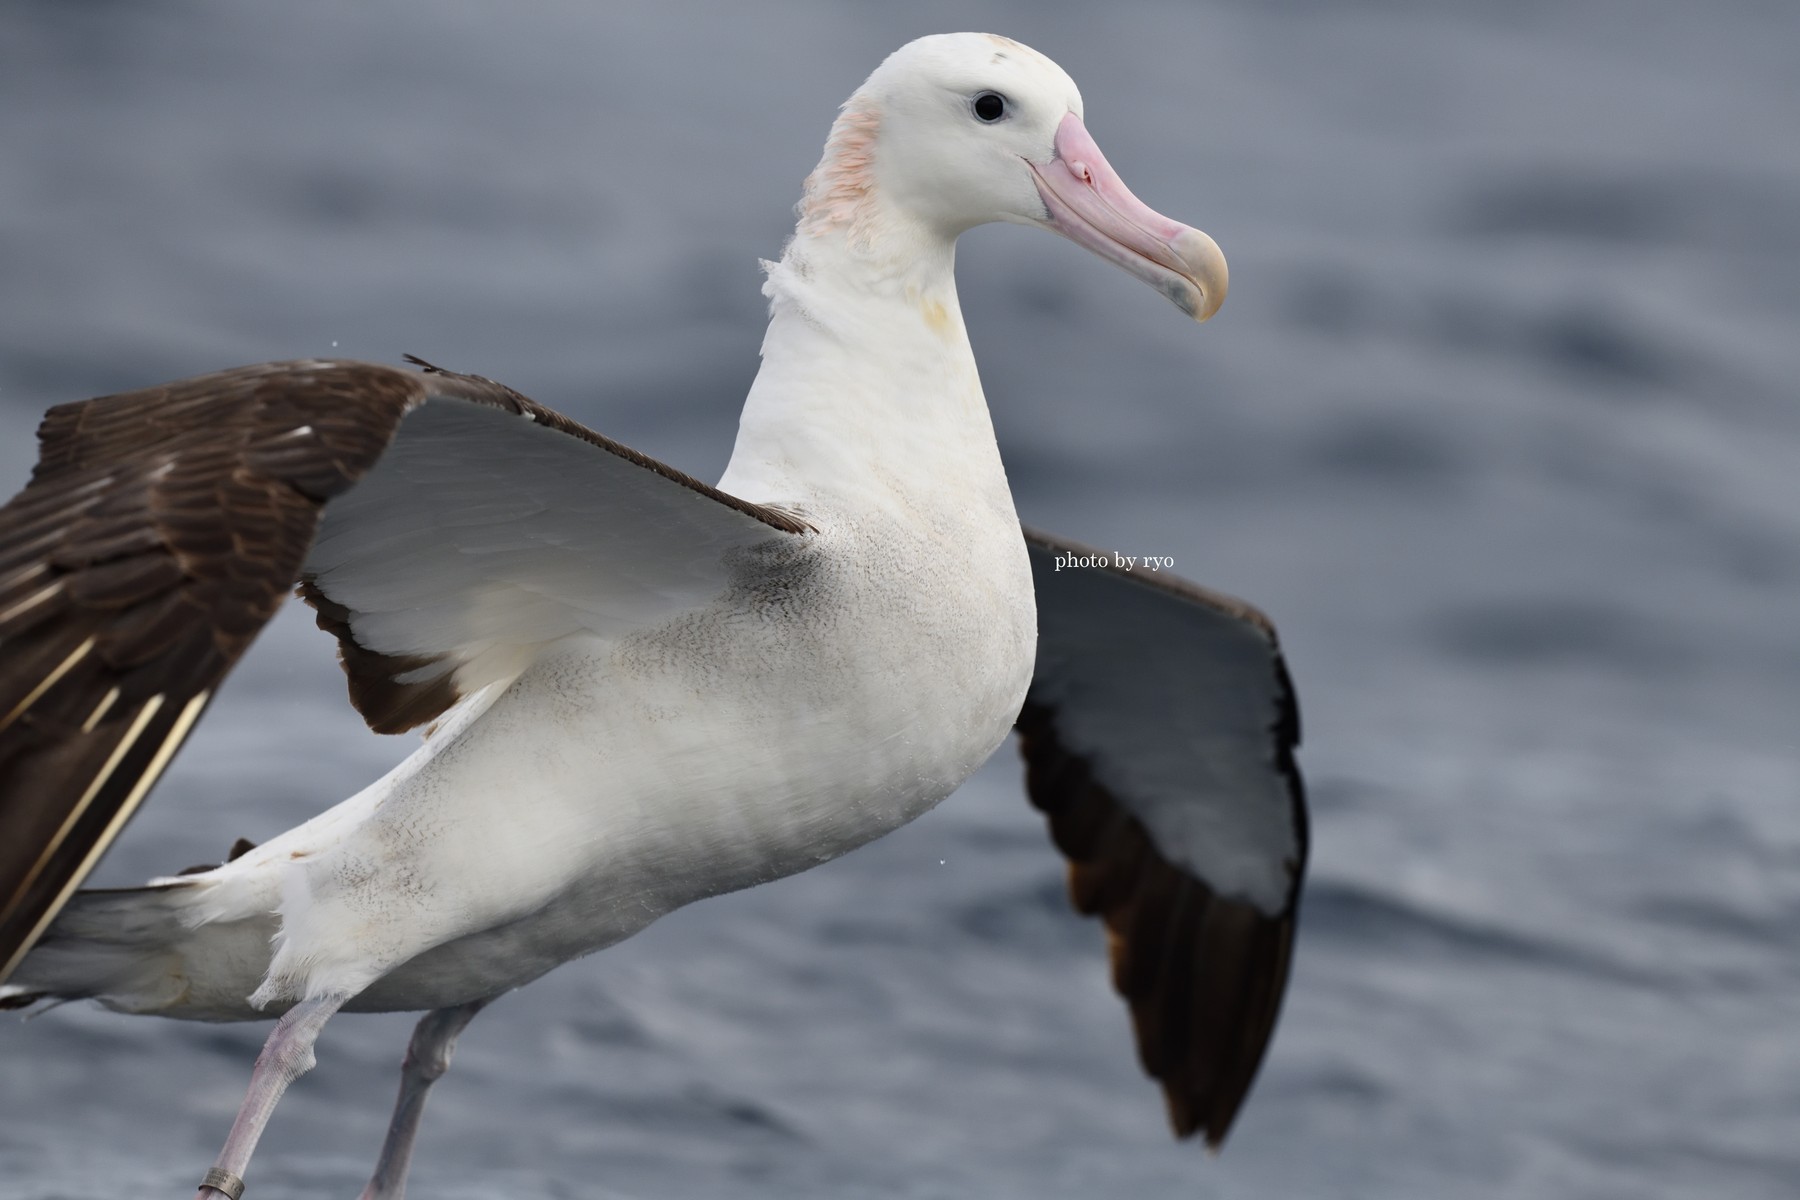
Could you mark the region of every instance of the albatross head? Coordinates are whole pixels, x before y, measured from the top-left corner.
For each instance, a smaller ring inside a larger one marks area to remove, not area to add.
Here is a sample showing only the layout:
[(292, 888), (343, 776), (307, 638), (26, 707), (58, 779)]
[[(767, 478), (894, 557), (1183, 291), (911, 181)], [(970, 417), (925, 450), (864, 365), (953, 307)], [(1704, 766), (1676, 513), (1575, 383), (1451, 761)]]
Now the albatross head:
[(1226, 293), (1227, 271), (1222, 251), (1207, 234), (1166, 218), (1137, 200), (1109, 165), (1083, 124), (1081, 94), (1067, 74), (1051, 60), (1026, 46), (995, 35), (961, 33), (922, 37), (891, 54), (846, 103), (800, 204), (800, 236), (840, 233), (865, 253), (910, 228), (950, 242), (965, 229), (995, 220), (1046, 227), (1095, 252), (1156, 287), (1192, 317), (1203, 322), (1217, 310)]

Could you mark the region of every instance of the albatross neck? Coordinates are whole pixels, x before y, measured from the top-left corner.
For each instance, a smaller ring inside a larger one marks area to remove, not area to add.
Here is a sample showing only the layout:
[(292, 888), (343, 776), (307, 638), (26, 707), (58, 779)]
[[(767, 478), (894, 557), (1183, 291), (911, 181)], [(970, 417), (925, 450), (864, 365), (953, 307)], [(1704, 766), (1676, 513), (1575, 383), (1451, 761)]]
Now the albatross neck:
[(864, 227), (800, 228), (779, 263), (765, 264), (772, 315), (762, 348), (762, 364), (746, 402), (732, 459), (721, 487), (751, 500), (805, 504), (867, 496), (874, 478), (899, 491), (981, 492), (1011, 508), (990, 419), (957, 298), (954, 277), (954, 236), (887, 219), (876, 236)]

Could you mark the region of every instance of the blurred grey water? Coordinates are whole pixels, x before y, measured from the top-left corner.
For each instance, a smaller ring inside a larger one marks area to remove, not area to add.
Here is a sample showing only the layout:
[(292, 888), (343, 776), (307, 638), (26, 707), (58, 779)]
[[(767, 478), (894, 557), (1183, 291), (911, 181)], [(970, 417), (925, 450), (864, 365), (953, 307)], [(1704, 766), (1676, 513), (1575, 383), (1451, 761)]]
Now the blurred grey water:
[[(810, 875), (703, 905), (508, 998), (474, 1025), (426, 1123), (413, 1195), (435, 1197), (1773, 1197), (1800, 1192), (1800, 161), (1800, 10), (1787, 3), (1359, 3), (855, 4), (307, 3), (12, 1), (0, 15), (0, 483), (23, 482), (36, 415), (51, 403), (267, 357), (420, 355), (492, 377), (701, 476), (722, 469), (762, 329), (757, 258), (776, 255), (834, 107), (891, 48), (920, 33), (971, 26), (1012, 34), (1058, 59), (1084, 87), (1090, 128), (1140, 196), (1216, 235), (1232, 258), (1233, 292), (1219, 319), (1198, 332), (1135, 281), (1031, 230), (979, 229), (963, 242), (960, 289), (1022, 511), (1031, 522), (1129, 552), (1173, 555), (1180, 572), (1258, 602), (1279, 621), (1303, 698), (1316, 847), (1291, 996), (1259, 1086), (1222, 1157), (1171, 1144), (1104, 977), (1099, 932), (1065, 913), (1057, 865), (1006, 753), (936, 814)], [(186, 1194), (227, 1129), (263, 1030), (136, 1020), (75, 1007), (0, 1028), (0, 1198)], [(326, 640), (284, 613), (101, 872), (127, 883), (272, 834), (363, 784), (410, 743), (366, 735), (345, 706)], [(408, 1019), (343, 1017), (280, 1111), (256, 1163), (256, 1200), (355, 1195), (377, 1147)]]

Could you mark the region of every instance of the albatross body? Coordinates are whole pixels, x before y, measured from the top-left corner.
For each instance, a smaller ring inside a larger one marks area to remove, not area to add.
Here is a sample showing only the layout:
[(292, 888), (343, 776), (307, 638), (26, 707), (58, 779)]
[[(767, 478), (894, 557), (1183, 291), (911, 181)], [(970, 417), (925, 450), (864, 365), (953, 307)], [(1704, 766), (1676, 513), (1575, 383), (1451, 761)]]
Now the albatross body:
[[(490, 685), (452, 707), (418, 753), (358, 796), (208, 874), (190, 878), (176, 903), (205, 920), (140, 997), (114, 992), (113, 1002), (172, 1015), (246, 1019), (310, 995), (341, 994), (351, 1009), (430, 1009), (492, 996), (629, 935), (681, 904), (791, 874), (835, 857), (929, 810), (988, 758), (1011, 728), (1031, 679), (1036, 641), (1031, 572), (961, 328), (930, 332), (916, 316), (891, 344), (968, 366), (959, 396), (917, 392), (927, 373), (874, 378), (856, 418), (825, 429), (822, 413), (789, 418), (809, 444), (790, 446), (799, 471), (733, 494), (775, 500), (813, 526), (805, 535), (744, 548), (711, 603), (609, 637), (580, 631), (541, 648), (511, 683)], [(331, 513), (309, 561), (315, 569), (357, 549)], [(768, 350), (779, 355), (805, 316), (781, 300)], [(939, 445), (908, 462), (909, 424)], [(401, 459), (395, 455), (366, 481), (373, 500)], [(185, 960), (234, 963), (232, 973), (188, 970)], [(552, 475), (531, 502), (553, 504), (562, 480)], [(772, 409), (819, 386), (794, 380)], [(236, 955), (212, 953), (213, 938), (242, 946)], [(491, 446), (484, 429), (470, 429), (470, 445)], [(454, 413), (477, 428), (489, 414)]]
[[(631, 935), (678, 906), (826, 862), (920, 815), (953, 792), (1019, 724), (1037, 802), (1069, 857), (1076, 906), (1105, 918), (1148, 1070), (1164, 1083), (1177, 1131), (1221, 1139), (1261, 1059), (1285, 982), (1305, 840), (1291, 695), (1268, 622), (1248, 607), (1179, 582), (1149, 583), (1100, 569), (1066, 586), (1052, 561), (1066, 544), (1021, 533), (955, 293), (953, 243), (968, 227), (999, 219), (1051, 228), (1126, 267), (1203, 321), (1224, 297), (1224, 260), (1208, 237), (1153, 213), (1129, 194), (1086, 133), (1076, 86), (1044, 56), (1003, 38), (964, 33), (918, 40), (892, 55), (844, 106), (802, 200), (797, 233), (767, 275), (772, 318), (727, 473), (713, 489), (480, 377), (340, 362), (269, 363), (51, 410), (33, 483), (0, 516), (0, 1004), (88, 996), (121, 1010), (218, 1021), (281, 1015), (201, 1200), (238, 1195), (256, 1137), (335, 1011), (425, 1009), (369, 1197), (399, 1197), (422, 1102), (463, 1025), (493, 997)], [(426, 727), (424, 746), (383, 779), (312, 820), (216, 868), (118, 892), (74, 892), (189, 731), (224, 674), (294, 583), (339, 642), (354, 704), (378, 731)], [(1156, 638), (1127, 695), (1115, 676), (1133, 629)]]

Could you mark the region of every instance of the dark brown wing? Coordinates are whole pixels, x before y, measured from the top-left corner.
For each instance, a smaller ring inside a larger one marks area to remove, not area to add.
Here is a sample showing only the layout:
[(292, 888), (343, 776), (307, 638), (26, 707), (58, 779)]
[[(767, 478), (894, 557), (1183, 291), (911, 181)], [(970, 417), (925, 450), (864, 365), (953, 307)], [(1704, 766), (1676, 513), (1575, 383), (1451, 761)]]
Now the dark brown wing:
[(41, 457), (28, 487), (0, 511), (0, 982), (4, 980), (127, 821), (187, 735), (218, 684), (292, 588), (325, 501), (348, 487), (381, 455), (405, 411), (424, 395), (418, 375), (379, 366), (298, 363), (245, 368), (54, 408), (40, 427)]
[(1142, 1066), (1162, 1087), (1177, 1135), (1202, 1133), (1210, 1146), (1220, 1145), (1248, 1091), (1269, 1041), (1288, 977), (1307, 836), (1303, 788), (1292, 754), (1299, 739), (1297, 708), (1270, 622), (1252, 607), (1139, 564), (1128, 572), (1117, 556), (1027, 530), (1038, 601), (1040, 635), (1037, 671), (1018, 724), (1030, 799), (1047, 817), (1054, 842), (1069, 860), (1069, 892), (1078, 911), (1101, 917), (1106, 926), (1115, 986), (1130, 1005)]

